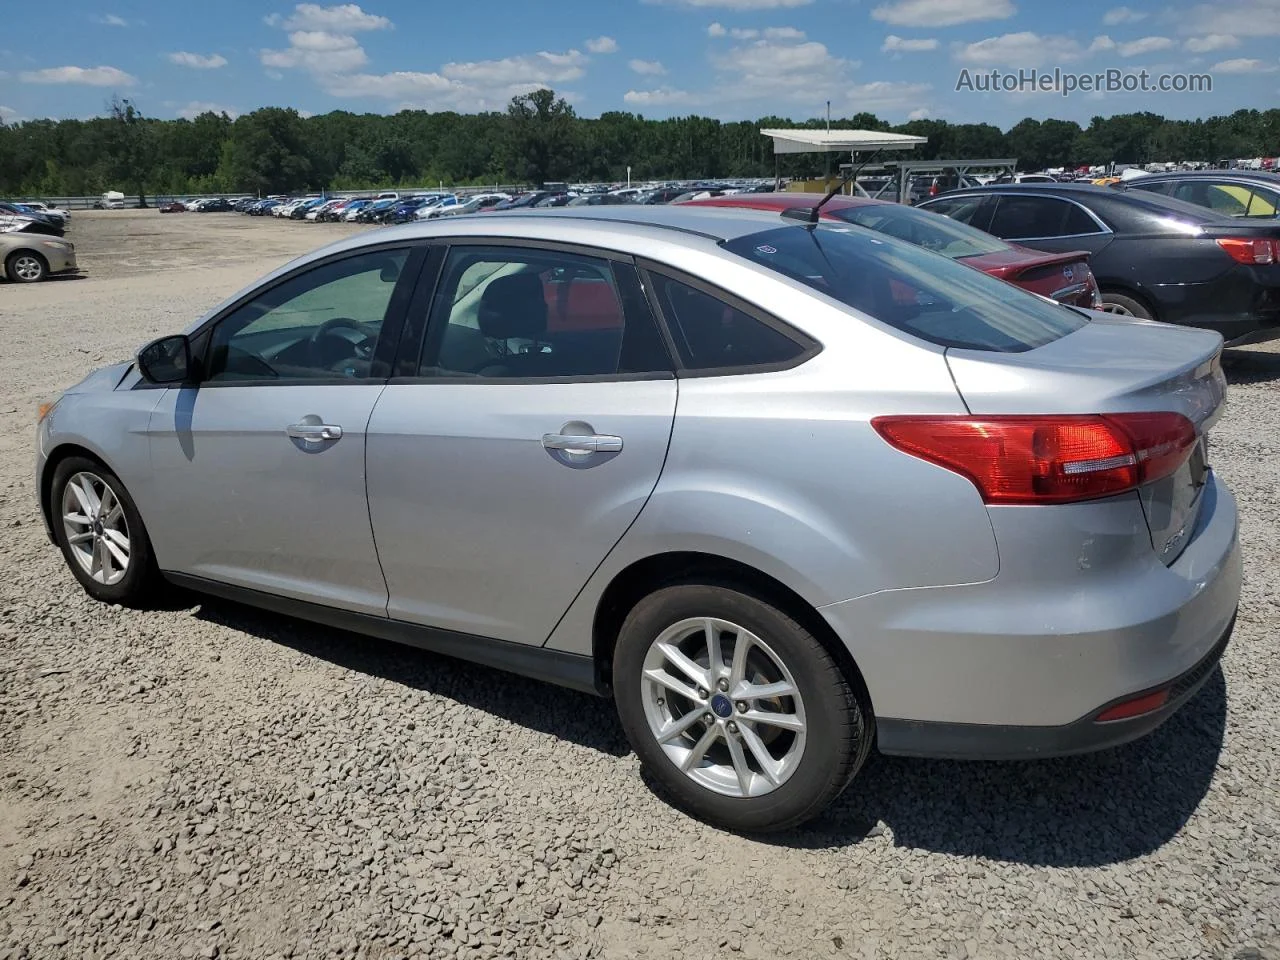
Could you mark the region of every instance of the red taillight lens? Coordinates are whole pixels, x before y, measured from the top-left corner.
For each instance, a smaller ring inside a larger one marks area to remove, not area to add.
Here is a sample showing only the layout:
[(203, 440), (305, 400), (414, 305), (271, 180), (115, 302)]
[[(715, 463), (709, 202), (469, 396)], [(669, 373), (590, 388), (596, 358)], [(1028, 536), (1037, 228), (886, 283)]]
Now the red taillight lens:
[(1116, 495), (1173, 474), (1185, 460), (1197, 440), (1193, 423), (1181, 414), (1161, 412), (1140, 414), (969, 417), (893, 416), (872, 419), (872, 427), (895, 448), (963, 475), (974, 483), (986, 503), (996, 505), (1067, 503)]
[(1094, 718), (1094, 722), (1107, 722), (1140, 716), (1154, 711), (1164, 706), (1168, 699), (1169, 691), (1164, 689), (1116, 704), (1104, 711)]
[(1268, 239), (1245, 239), (1231, 238), (1216, 240), (1217, 244), (1240, 263), (1252, 265), (1267, 265), (1275, 263), (1280, 259), (1280, 252), (1275, 241)]

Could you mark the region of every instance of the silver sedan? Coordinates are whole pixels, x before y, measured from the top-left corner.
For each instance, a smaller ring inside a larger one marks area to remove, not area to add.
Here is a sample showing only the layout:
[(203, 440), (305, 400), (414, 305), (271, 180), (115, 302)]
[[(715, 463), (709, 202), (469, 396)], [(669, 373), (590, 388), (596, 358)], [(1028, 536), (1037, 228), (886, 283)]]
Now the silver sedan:
[(855, 776), (869, 752), (1002, 759), (1098, 750), (1148, 733), (1191, 697), (1214, 669), (1231, 633), (1242, 581), (1235, 500), (1206, 462), (1207, 436), (1225, 401), (1217, 334), (1083, 312), (1047, 302), (953, 261), (862, 228), (738, 211), (629, 207), (455, 218), (354, 236), (287, 265), (126, 363), (97, 371), (41, 412), (36, 485), (51, 538), (86, 591), (104, 602), (144, 605), (164, 581), (612, 697), (635, 752), (678, 805), (715, 824), (746, 831), (789, 828), (815, 815)]

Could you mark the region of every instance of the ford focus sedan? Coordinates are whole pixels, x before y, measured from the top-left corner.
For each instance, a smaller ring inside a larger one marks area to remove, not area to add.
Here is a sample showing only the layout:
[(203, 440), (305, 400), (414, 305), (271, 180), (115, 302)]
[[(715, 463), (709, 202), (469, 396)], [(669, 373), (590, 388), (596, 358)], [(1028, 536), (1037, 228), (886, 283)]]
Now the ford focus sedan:
[(747, 832), (788, 828), (816, 815), (854, 778), (871, 749), (914, 756), (1020, 758), (1091, 751), (1143, 736), (1181, 707), (1216, 667), (1233, 627), (1241, 577), (1235, 500), (1207, 462), (1207, 438), (1225, 402), (1218, 334), (1074, 310), (1042, 299), (952, 260), (867, 228), (733, 210), (624, 207), (450, 218), (352, 237), (282, 267), (177, 333), (145, 346), (133, 361), (98, 370), (40, 412), (37, 470), (40, 510), (73, 575), (95, 599), (140, 607), (166, 582), (611, 697), (636, 754), (676, 804), (714, 824)]

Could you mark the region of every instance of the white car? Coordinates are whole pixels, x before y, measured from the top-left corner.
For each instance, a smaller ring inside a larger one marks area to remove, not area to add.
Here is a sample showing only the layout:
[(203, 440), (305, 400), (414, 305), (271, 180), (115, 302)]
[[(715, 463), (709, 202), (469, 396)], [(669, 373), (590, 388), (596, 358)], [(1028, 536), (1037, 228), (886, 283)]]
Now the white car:
[(21, 205), (37, 212), (56, 219), (60, 219), (64, 225), (68, 223), (72, 216), (69, 211), (61, 208), (53, 207), (42, 201), (23, 201)]
[(345, 202), (346, 198), (331, 198), (324, 203), (316, 206), (311, 209), (305, 214), (304, 219), (310, 221), (317, 221), (322, 212), (339, 204)]
[(461, 205), (461, 201), (454, 195), (446, 195), (434, 199), (430, 202), (417, 210), (414, 215), (416, 220), (425, 220), (437, 218), (445, 211)]

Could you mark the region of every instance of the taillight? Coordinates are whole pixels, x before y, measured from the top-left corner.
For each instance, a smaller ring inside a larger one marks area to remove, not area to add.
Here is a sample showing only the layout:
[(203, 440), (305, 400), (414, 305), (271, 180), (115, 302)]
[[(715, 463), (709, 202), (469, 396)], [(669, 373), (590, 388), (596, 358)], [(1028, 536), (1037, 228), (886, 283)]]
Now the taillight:
[(1268, 239), (1252, 239), (1229, 238), (1216, 240), (1217, 244), (1228, 253), (1239, 263), (1251, 265), (1267, 265), (1275, 263), (1280, 259), (1280, 252), (1275, 241)]
[(1193, 423), (1180, 413), (1158, 412), (1099, 415), (1005, 416), (983, 417), (889, 416), (872, 419), (872, 427), (895, 448), (965, 476), (975, 484), (987, 505), (1068, 503), (1116, 495), (1173, 474), (1188, 457), (1197, 439)]

